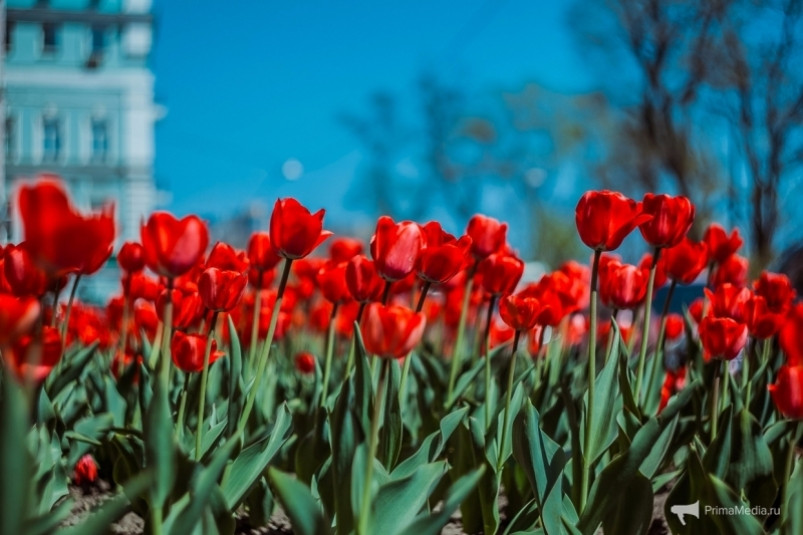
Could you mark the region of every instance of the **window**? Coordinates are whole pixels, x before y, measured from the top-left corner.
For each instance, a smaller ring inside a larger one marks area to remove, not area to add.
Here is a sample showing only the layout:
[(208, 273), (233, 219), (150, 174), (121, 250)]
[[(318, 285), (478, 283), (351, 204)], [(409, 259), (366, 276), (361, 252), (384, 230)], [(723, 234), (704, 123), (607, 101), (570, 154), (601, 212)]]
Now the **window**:
[(43, 47), (43, 53), (50, 54), (54, 53), (57, 48), (57, 26), (52, 23), (45, 23), (42, 25)]
[(13, 41), (12, 36), (14, 30), (14, 26), (13, 22), (6, 20), (5, 29), (4, 39), (5, 43), (5, 51), (9, 52), (12, 48)]
[(61, 135), (61, 128), (58, 118), (54, 117), (46, 117), (43, 121), (43, 161), (52, 162), (58, 160), (60, 155), (62, 142)]
[(108, 154), (109, 141), (108, 138), (108, 122), (106, 119), (98, 118), (93, 118), (91, 123), (92, 143), (92, 160), (98, 162), (106, 161)]
[(5, 152), (6, 158), (10, 159), (13, 158), (13, 154), (15, 149), (15, 121), (13, 117), (9, 116), (5, 120)]

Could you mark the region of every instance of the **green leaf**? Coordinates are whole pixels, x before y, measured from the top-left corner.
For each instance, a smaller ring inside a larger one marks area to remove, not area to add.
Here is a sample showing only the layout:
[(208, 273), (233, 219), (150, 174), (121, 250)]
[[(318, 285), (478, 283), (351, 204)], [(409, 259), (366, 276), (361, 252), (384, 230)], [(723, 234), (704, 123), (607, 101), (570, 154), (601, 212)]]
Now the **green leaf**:
[(130, 499), (141, 495), (148, 489), (152, 482), (153, 476), (152, 472), (144, 472), (139, 474), (124, 485), (124, 491), (105, 503), (96, 511), (89, 514), (83, 523), (68, 528), (64, 528), (58, 532), (64, 535), (102, 535), (109, 532), (109, 526), (121, 517), (128, 509)]
[(401, 415), (401, 408), (398, 393), (401, 372), (398, 362), (394, 359), (382, 362), (382, 366), (387, 365), (389, 369), (386, 379), (384, 414), (384, 421), (379, 434), (379, 455), (384, 466), (389, 470), (395, 465), (401, 450), (403, 436), (403, 425)]
[(784, 535), (798, 535), (803, 532), (803, 507), (799, 507), (803, 500), (803, 458), (800, 458), (797, 463), (789, 481), (785, 484), (789, 485), (787, 492), (787, 501), (783, 504), (783, 508), (781, 512), (783, 521), (781, 530)]
[(144, 425), (144, 430), (146, 453), (146, 466), (151, 467), (155, 470), (151, 492), (151, 507), (162, 507), (166, 502), (174, 483), (176, 476), (175, 451), (173, 426), (168, 399), (168, 394), (157, 377), (152, 398), (147, 410)]
[(269, 478), (278, 498), (291, 521), (294, 531), (298, 535), (327, 535), (332, 533), (331, 525), (320, 505), (313, 497), (309, 489), (305, 485), (289, 475), (270, 467), (269, 472)]
[(479, 468), (459, 478), (449, 489), (441, 509), (437, 512), (426, 513), (419, 515), (413, 523), (407, 528), (406, 533), (421, 535), (437, 535), (447, 523), (454, 512), (473, 490), (484, 473), (485, 467), (481, 465)]
[(228, 390), (229, 405), (228, 406), (228, 420), (229, 424), (226, 433), (227, 438), (231, 436), (236, 430), (238, 421), (242, 408), (244, 398), (242, 384), (242, 351), (240, 342), (235, 325), (230, 314), (227, 315), (228, 329), (230, 336), (229, 381)]
[(0, 413), (3, 417), (0, 421), (0, 471), (2, 482), (0, 486), (0, 533), (7, 534), (23, 533), (23, 525), (31, 503), (31, 463), (26, 449), (25, 430), (30, 427), (26, 420), (26, 400), (20, 388), (9, 375), (5, 374), (2, 378), (2, 390), (0, 390)]
[(221, 486), (227, 507), (231, 510), (235, 510), (242, 501), (251, 487), (255, 484), (277, 452), (288, 439), (292, 418), (286, 404), (283, 404), (278, 411), (276, 422), (269, 436), (257, 441), (241, 451), (231, 465), (227, 476)]
[[(485, 364), (483, 359), (478, 359), (478, 361), (467, 371), (459, 376), (450, 399), (447, 399), (444, 408), (448, 411), (454, 404), (472, 384), (474, 384), (476, 378), (484, 368)], [(498, 348), (491, 352), (491, 358), (502, 349)]]
[(425, 504), (434, 487), (447, 471), (446, 461), (442, 461), (421, 466), (415, 472), (400, 479), (393, 479), (380, 487), (373, 500), (368, 533), (394, 534), (405, 533), (407, 525), (412, 523), (418, 513)]
[[(617, 388), (618, 384), (618, 378), (617, 374), (618, 360), (610, 358), (596, 378), (595, 387), (592, 425), (588, 452), (583, 452), (589, 463), (594, 463), (607, 449), (615, 440), (617, 435), (616, 416), (620, 411), (622, 401)], [(584, 414), (588, 413), (588, 405), (586, 401)], [(585, 433), (586, 426), (583, 422), (582, 432)]]
[(652, 519), (653, 503), (654, 498), (652, 489), (649, 479), (640, 473), (636, 473), (629, 481), (628, 485), (618, 490), (616, 500), (603, 521), (603, 532), (618, 535), (634, 535), (647, 533)]
[(58, 373), (53, 373), (49, 375), (45, 382), (45, 387), (50, 398), (53, 399), (72, 382), (78, 379), (85, 370), (89, 362), (98, 346), (98, 341), (92, 344), (83, 348), (72, 354), (64, 356), (62, 365)]

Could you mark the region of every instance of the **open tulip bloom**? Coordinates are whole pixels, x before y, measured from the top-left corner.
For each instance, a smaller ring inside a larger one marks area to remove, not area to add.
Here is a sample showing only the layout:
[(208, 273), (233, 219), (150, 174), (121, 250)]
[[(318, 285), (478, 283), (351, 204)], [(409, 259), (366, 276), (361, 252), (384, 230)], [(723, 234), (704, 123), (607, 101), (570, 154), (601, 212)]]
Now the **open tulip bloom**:
[[(20, 213), (24, 240), (0, 246), (0, 465), (0, 533), (46, 533), (63, 524), (72, 496), (106, 487), (115, 495), (69, 530), (74, 533), (104, 533), (124, 511), (141, 517), (147, 533), (233, 533), (236, 520), (258, 529), (280, 504), (297, 533), (346, 535), (438, 533), (457, 511), (465, 533), (645, 533), (658, 521), (673, 533), (803, 533), (800, 507), (803, 467), (798, 448), (803, 432), (803, 307), (788, 276), (750, 267), (739, 232), (709, 223), (700, 241), (691, 229), (696, 209), (687, 198), (649, 192), (640, 202), (616, 191), (588, 191), (578, 200), (574, 224), (591, 262), (567, 262), (533, 280), (525, 277), (525, 263), (507, 242), (507, 223), (482, 214), (471, 217), (461, 236), (447, 233), (438, 222), (397, 221), (379, 216), (371, 240), (336, 235), (324, 229), (324, 209), (312, 211), (293, 198), (278, 199), (269, 220), (243, 244), (210, 243), (208, 226), (197, 216), (153, 212), (141, 223), (139, 239), (120, 243), (111, 206), (86, 214), (75, 208), (63, 181), (51, 176), (22, 185), (12, 207)], [(119, 269), (119, 287), (103, 306), (82, 302), (75, 291), (78, 279), (90, 277), (103, 265)], [(679, 308), (672, 292), (694, 283), (706, 286)], [(662, 514), (655, 515), (654, 500), (666, 502)]]

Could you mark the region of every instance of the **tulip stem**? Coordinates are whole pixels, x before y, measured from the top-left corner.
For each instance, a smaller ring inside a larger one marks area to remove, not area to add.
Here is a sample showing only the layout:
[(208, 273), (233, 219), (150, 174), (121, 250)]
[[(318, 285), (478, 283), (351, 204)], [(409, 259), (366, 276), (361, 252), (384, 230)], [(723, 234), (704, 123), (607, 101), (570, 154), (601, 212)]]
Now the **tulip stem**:
[[(410, 370), (412, 357), (411, 353), (409, 353), (404, 360), (399, 388), (399, 398), (401, 411), (404, 412), (406, 397), (406, 385)], [(425, 281), (420, 293), (415, 312), (421, 312), (428, 292), (431, 287), (431, 282)]]
[(184, 380), (180, 398), (180, 402), (176, 420), (177, 433), (179, 437), (182, 437), (184, 433), (184, 418), (186, 407), (187, 391), (189, 387), (189, 375), (184, 373)]
[(240, 436), (244, 433), (247, 422), (253, 408), (257, 392), (260, 386), (270, 354), (273, 339), (278, 321), (283, 296), (289, 276), (293, 259), (287, 258), (284, 263), (283, 271), (277, 292), (276, 300), (273, 308), (267, 337), (259, 355), (255, 379), (247, 395), (246, 402), (240, 417), (238, 424), (237, 432)]
[(382, 305), (386, 305), (390, 296), (390, 292), (393, 281), (387, 280), (386, 279), (384, 289), (382, 297)]
[(474, 263), (472, 267), (466, 272), (466, 282), (464, 288), (464, 292), (454, 347), (453, 349), (449, 382), (447, 392), (447, 403), (451, 403), (453, 391), (458, 373), (467, 318), (470, 301), (470, 297), (473, 283), (473, 278), (477, 268), (477, 263)]
[(429, 281), (425, 281), (421, 289), (419, 299), (415, 311), (420, 312), (423, 308), (424, 303), (432, 283)]
[(783, 510), (782, 517), (791, 513), (788, 509), (789, 499), (789, 492), (790, 482), (793, 471), (796, 450), (796, 446), (801, 434), (803, 427), (801, 421), (797, 420), (792, 422), (792, 428), (790, 433), (789, 446), (786, 459), (783, 486), (781, 507)]
[(591, 466), (591, 460), (589, 456), (591, 440), (595, 386), (596, 370), (596, 344), (595, 335), (597, 328), (597, 288), (599, 265), (602, 251), (596, 248), (593, 258), (590, 291), (590, 334), (588, 344), (588, 398), (586, 416), (586, 422), (582, 455), (582, 468), (580, 500), (580, 513), (584, 510), (588, 494)]
[(74, 278), (69, 297), (65, 313), (65, 317), (62, 324), (61, 331), (61, 337), (62, 351), (66, 351), (65, 343), (71, 311), (76, 295), (78, 285), (81, 279), (81, 275), (79, 272)]
[[(657, 247), (653, 256), (653, 260), (650, 272), (646, 296), (644, 304), (644, 317), (641, 342), (639, 355), (635, 394), (635, 399), (637, 403), (640, 401), (641, 390), (644, 377), (644, 372), (649, 336), (652, 302), (657, 265), (660, 256), (661, 248)], [(656, 354), (653, 358), (657, 358)]]
[(491, 420), (491, 371), (489, 341), (490, 329), (493, 316), (493, 312), (497, 297), (496, 295), (492, 295), (489, 301), (486, 319), (486, 322), (483, 339), (483, 349), (485, 357), (485, 418), (486, 426), (491, 426)]
[(382, 415), (385, 393), (385, 384), (391, 362), (389, 359), (385, 359), (382, 364), (377, 390), (377, 394), (375, 398), (374, 409), (371, 425), (371, 433), (369, 439), (369, 449), (365, 474), (361, 510), (358, 525), (358, 535), (368, 535), (367, 524), (369, 518), (372, 490), (373, 468), (377, 450), (379, 426)]
[(324, 407), (326, 402), (331, 371), (332, 360), (334, 341), (335, 324), (338, 307), (338, 303), (334, 303), (333, 306), (329, 322), (327, 334), (325, 360), (322, 389), (322, 393), (320, 401), (322, 407)]
[[(259, 322), (261, 314), (262, 298), (262, 289), (258, 287), (254, 289), (256, 294), (255, 296), (251, 330), (251, 337), (249, 349), (249, 363), (252, 363), (256, 353), (259, 333)], [(262, 280), (262, 270), (258, 270), (258, 275), (260, 284)]]
[(164, 310), (163, 326), (161, 342), (161, 349), (159, 355), (159, 376), (166, 393), (169, 391), (170, 349), (170, 344), (172, 336), (173, 306), (173, 302), (171, 297), (173, 286), (173, 279), (169, 277), (166, 286), (168, 298)]
[(130, 285), (126, 284), (126, 290), (123, 299), (123, 310), (120, 341), (117, 368), (117, 373), (118, 379), (122, 376), (125, 370), (125, 359), (128, 334), (128, 324), (130, 320), (130, 299), (128, 287)]
[(210, 356), (219, 312), (214, 310), (211, 320), (207, 336), (201, 380), (200, 391), (200, 395), (198, 407), (198, 413), (196, 437), (196, 444), (195, 457), (196, 461), (200, 462), (202, 454), (202, 443), (204, 416)]
[(719, 406), (720, 389), (721, 375), (721, 366), (716, 363), (714, 373), (715, 373), (711, 403), (711, 441), (713, 441), (717, 434)]
[(673, 279), (669, 286), (666, 298), (663, 307), (655, 357), (661, 359), (660, 364), (656, 362), (653, 368), (653, 372), (650, 383), (647, 385), (646, 400), (652, 397), (653, 386), (657, 386), (659, 375), (662, 370), (665, 361), (664, 354), (666, 331), (666, 323), (669, 309), (671, 302), (677, 283), (677, 281)]
[[(617, 308), (613, 308), (610, 321), (610, 325), (607, 338), (606, 345), (606, 350), (603, 363), (607, 363), (613, 348), (614, 335), (614, 331), (613, 326), (616, 321), (617, 316), (619, 311)], [(597, 336), (594, 333), (593, 336)]]
[(500, 440), (500, 447), (498, 455), (497, 468), (497, 473), (501, 471), (504, 460), (504, 453), (506, 445), (507, 432), (510, 416), (510, 407), (512, 396), (516, 365), (516, 361), (521, 331), (517, 330), (514, 336), (510, 366), (509, 370), (503, 421), (502, 434)]
[[(344, 376), (345, 378), (349, 377), (353, 368), (355, 355), (356, 351), (356, 331), (352, 335), (346, 368)], [(367, 304), (366, 302), (361, 302), (359, 307), (357, 316), (355, 321), (358, 326), (361, 321), (363, 314)]]

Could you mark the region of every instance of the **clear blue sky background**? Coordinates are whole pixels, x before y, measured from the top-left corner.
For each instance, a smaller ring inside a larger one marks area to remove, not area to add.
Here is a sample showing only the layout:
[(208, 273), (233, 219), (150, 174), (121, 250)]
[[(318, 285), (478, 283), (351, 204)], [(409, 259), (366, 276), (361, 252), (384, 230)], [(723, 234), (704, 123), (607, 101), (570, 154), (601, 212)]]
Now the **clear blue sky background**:
[[(337, 120), (338, 114), (363, 110), (371, 93), (385, 89), (403, 97), (411, 95), (417, 78), (423, 71), (433, 72), (448, 83), (457, 84), (469, 93), (495, 87), (517, 90), (526, 81), (536, 81), (558, 91), (582, 90), (589, 83), (567, 22), (568, 1), (526, 0), (404, 1), (267, 1), (155, 0), (156, 31), (154, 61), (157, 100), (167, 108), (167, 115), (157, 126), (156, 174), (158, 182), (173, 192), (168, 208), (178, 214), (193, 212), (224, 218), (256, 198), (270, 205), (278, 197), (295, 196), (313, 208), (324, 206), (332, 217), (349, 217), (342, 207), (342, 197), (361, 160), (360, 145)], [(282, 164), (293, 157), (301, 162), (305, 172), (295, 181), (284, 179)]]

